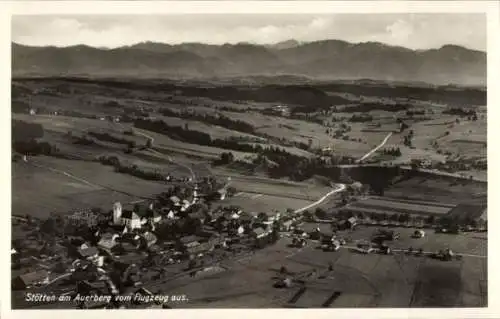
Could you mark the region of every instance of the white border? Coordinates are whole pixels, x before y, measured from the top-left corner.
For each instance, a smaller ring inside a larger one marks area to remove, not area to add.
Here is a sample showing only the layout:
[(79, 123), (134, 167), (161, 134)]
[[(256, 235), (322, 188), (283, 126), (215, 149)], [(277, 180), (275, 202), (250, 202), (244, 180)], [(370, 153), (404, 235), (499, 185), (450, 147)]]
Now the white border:
[(498, 203), (495, 198), (495, 191), (498, 183), (499, 171), (493, 164), (500, 162), (495, 143), (495, 134), (498, 126), (494, 124), (499, 117), (500, 108), (499, 83), (500, 66), (499, 59), (500, 10), (498, 1), (328, 1), (296, 1), (292, 2), (278, 1), (169, 1), (18, 1), (16, 2), (0, 2), (0, 61), (3, 63), (0, 76), (1, 116), (0, 134), (1, 148), (5, 153), (0, 157), (2, 170), (0, 172), (3, 183), (0, 195), (4, 206), (0, 231), (8, 236), (0, 241), (2, 261), (0, 264), (2, 289), (0, 297), (0, 305), (3, 318), (50, 318), (57, 314), (63, 318), (89, 315), (89, 311), (81, 312), (60, 310), (10, 311), (10, 203), (11, 199), (10, 188), (10, 109), (10, 17), (15, 14), (179, 14), (253, 13), (275, 14), (381, 13), (487, 13), (488, 21), (488, 120), (488, 132), (489, 192), (488, 210), (489, 214), (488, 285), (489, 295), (488, 308), (476, 309), (471, 308), (451, 309), (405, 309), (391, 308), (383, 309), (289, 310), (280, 309), (264, 310), (170, 310), (166, 312), (149, 310), (102, 311), (98, 310), (90, 311), (93, 317), (119, 316), (123, 318), (178, 316), (192, 318), (255, 318), (269, 315), (274, 317), (285, 316), (290, 319), (311, 316), (317, 318), (397, 318), (500, 318), (500, 307), (495, 300), (500, 300), (499, 285), (500, 275), (496, 271), (499, 259), (496, 253), (499, 239), (495, 232), (498, 222)]

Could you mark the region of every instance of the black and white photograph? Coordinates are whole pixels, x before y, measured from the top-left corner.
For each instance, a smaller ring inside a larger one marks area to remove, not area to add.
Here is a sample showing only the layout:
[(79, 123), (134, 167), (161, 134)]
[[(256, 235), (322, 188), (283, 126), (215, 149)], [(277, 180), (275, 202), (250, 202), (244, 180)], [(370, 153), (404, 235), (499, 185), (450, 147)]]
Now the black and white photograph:
[(70, 14), (16, 14), (11, 17), (10, 69), (11, 181), (10, 307), (14, 310), (104, 309), (373, 308), (488, 308), (488, 304), (487, 55), (487, 13), (470, 12), (280, 13), (89, 14), (76, 11)]

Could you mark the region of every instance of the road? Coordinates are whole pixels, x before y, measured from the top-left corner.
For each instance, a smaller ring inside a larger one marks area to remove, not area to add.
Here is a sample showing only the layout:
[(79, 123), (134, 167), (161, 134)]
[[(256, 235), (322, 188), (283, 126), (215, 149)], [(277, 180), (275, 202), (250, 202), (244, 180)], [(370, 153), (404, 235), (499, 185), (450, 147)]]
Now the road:
[(358, 163), (359, 163), (369, 157), (378, 150), (385, 145), (389, 138), (391, 137), (393, 133), (391, 131), (383, 140), (380, 144), (367, 153), (362, 157), (355, 162)]
[[(486, 259), (488, 257), (487, 256), (475, 254), (462, 253), (456, 252), (454, 254), (458, 256), (474, 258)], [(342, 246), (341, 244), (340, 249), (347, 249), (354, 250), (359, 248), (357, 246), (343, 245)], [(406, 252), (409, 250), (405, 249), (401, 249), (395, 248), (394, 249), (390, 249), (394, 252)], [(428, 251), (423, 251), (421, 252), (425, 255), (430, 255), (436, 253), (434, 250), (434, 252)], [(286, 257), (288, 258), (300, 252), (303, 249), (299, 249), (294, 253)], [(316, 240), (310, 240), (310, 242), (320, 244), (320, 241)], [(412, 251), (415, 253), (416, 251), (417, 250)]]
[(293, 212), (295, 213), (299, 213), (309, 209), (315, 206), (320, 204), (324, 201), (329, 197), (334, 194), (338, 193), (346, 189), (346, 185), (344, 184), (336, 184), (337, 188), (331, 191), (325, 195), (315, 202), (312, 203), (304, 207), (298, 209)]
[[(161, 153), (157, 151), (152, 148), (147, 149), (152, 153), (158, 156), (166, 158), (171, 162), (186, 169), (190, 172), (192, 180), (195, 181), (196, 179), (196, 175), (192, 168), (189, 166), (179, 162), (174, 161), (174, 159), (168, 155), (166, 154)], [(143, 131), (139, 129), (135, 128), (134, 127), (134, 132), (146, 138), (151, 140), (153, 146), (154, 144), (154, 138)]]

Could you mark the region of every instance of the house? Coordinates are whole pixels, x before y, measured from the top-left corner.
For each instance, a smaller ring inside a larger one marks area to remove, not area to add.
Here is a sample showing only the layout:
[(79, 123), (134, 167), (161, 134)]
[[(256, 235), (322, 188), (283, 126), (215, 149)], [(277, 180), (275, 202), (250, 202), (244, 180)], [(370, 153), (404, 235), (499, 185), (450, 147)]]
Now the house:
[(200, 244), (199, 241), (200, 240), (197, 236), (191, 235), (192, 236), (187, 236), (180, 238), (179, 243), (181, 247), (182, 248), (187, 249), (191, 247), (197, 246)]
[(116, 246), (117, 244), (116, 239), (120, 237), (117, 234), (107, 233), (103, 235), (102, 234), (101, 238), (97, 244), (97, 247), (104, 250), (108, 252), (111, 252), (112, 248)]
[(241, 213), (239, 217), (239, 220), (241, 224), (249, 225), (255, 220), (254, 216), (251, 215), (246, 213)]
[(423, 238), (425, 236), (425, 232), (423, 230), (419, 229), (420, 230), (415, 230), (414, 234), (413, 235), (414, 238)]
[(15, 277), (12, 282), (12, 288), (15, 290), (23, 290), (35, 286), (46, 284), (49, 282), (49, 275), (48, 271), (44, 270), (39, 270), (32, 272), (28, 273)]
[(99, 256), (99, 252), (97, 248), (92, 246), (90, 247), (84, 247), (84, 245), (78, 249), (78, 253), (81, 258), (89, 261), (93, 263), (98, 266), (102, 266), (104, 262), (104, 258), (103, 256)]
[(239, 226), (237, 230), (237, 234), (240, 236), (242, 236), (244, 234), (245, 230), (246, 229), (242, 226)]
[(155, 210), (153, 211), (149, 211), (151, 212), (147, 217), (150, 222), (155, 223), (159, 223), (162, 219), (162, 218), (161, 214), (157, 213), (159, 212)]
[(149, 232), (145, 232), (142, 236), (144, 242), (146, 247), (149, 247), (153, 245), (157, 242), (157, 238), (153, 233)]
[(208, 242), (199, 243), (198, 245), (187, 248), (186, 251), (189, 255), (197, 255), (210, 250), (213, 249), (214, 246), (212, 242), (210, 241)]
[(181, 206), (181, 199), (180, 201), (179, 197), (175, 196), (171, 196), (170, 198), (170, 202), (175, 206)]
[(124, 211), (121, 216), (122, 223), (130, 229), (137, 229), (141, 228), (142, 225), (141, 220), (137, 213), (136, 213), (132, 211)]
[(95, 247), (90, 246), (90, 247), (85, 244), (83, 244), (79, 249), (78, 247), (78, 252), (79, 256), (83, 259), (87, 259), (97, 257), (98, 255), (98, 249)]
[(175, 218), (175, 214), (173, 210), (170, 210), (167, 215), (167, 219), (173, 219)]
[(284, 221), (281, 226), (281, 231), (290, 231), (292, 229), (293, 221), (294, 220), (286, 220), (288, 221)]
[(342, 220), (337, 223), (337, 227), (340, 231), (341, 230), (351, 229), (357, 225), (357, 222), (355, 218), (353, 217), (351, 217), (346, 220)]
[(191, 205), (191, 204), (188, 200), (184, 199), (181, 203), (182, 203), (181, 210), (182, 211), (186, 211)]
[(226, 198), (227, 194), (227, 190), (224, 188), (217, 190), (216, 194), (217, 198), (217, 199), (222, 200), (224, 200)]
[(255, 229), (253, 229), (253, 234), (256, 239), (259, 239), (265, 237), (270, 233), (264, 229), (265, 228), (259, 227)]
[(352, 217), (348, 218), (346, 222), (347, 222), (347, 226), (352, 229), (353, 228), (357, 225), (357, 221), (355, 217)]

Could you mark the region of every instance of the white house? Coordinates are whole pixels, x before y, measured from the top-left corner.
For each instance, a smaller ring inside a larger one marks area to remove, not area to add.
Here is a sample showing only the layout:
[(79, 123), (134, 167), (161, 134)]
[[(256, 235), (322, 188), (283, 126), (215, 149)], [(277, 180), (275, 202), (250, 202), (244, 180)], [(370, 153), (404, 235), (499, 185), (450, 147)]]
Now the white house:
[(226, 198), (227, 192), (225, 188), (224, 188), (217, 190), (217, 194), (219, 198), (219, 200), (224, 200)]
[(141, 222), (141, 218), (135, 212), (131, 211), (127, 211), (123, 212), (121, 217), (122, 223), (130, 229), (136, 229), (141, 228), (142, 224)]
[(238, 235), (243, 235), (245, 230), (243, 226), (239, 226), (237, 231)]
[(188, 200), (184, 200), (183, 199), (182, 204), (181, 210), (184, 211), (188, 209), (191, 205), (191, 204)]
[(167, 218), (169, 219), (173, 219), (175, 218), (175, 214), (174, 211), (170, 210), (168, 214), (167, 213)]

